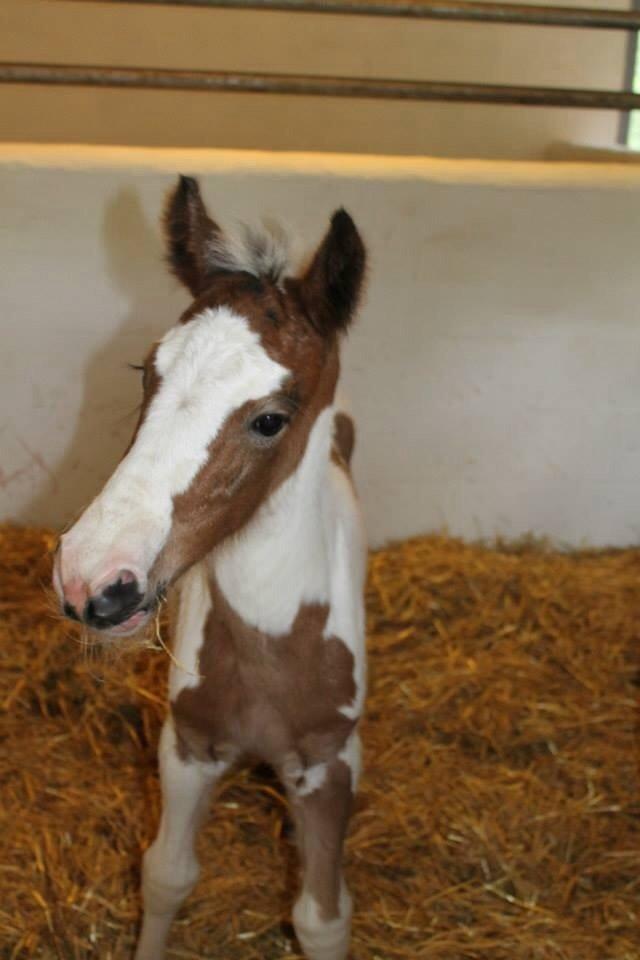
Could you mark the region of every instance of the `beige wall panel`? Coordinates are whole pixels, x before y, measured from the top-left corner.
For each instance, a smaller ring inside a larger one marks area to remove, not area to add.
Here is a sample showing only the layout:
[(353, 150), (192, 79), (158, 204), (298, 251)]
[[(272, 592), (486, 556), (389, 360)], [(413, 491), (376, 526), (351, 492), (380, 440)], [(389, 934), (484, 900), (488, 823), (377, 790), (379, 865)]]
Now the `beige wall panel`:
[[(1, 60), (303, 73), (621, 89), (627, 39), (621, 32), (449, 23), (390, 19), (228, 11), (38, 0), (0, 0), (0, 56)], [(299, 149), (491, 157), (536, 157), (556, 139), (570, 139), (605, 147), (615, 142), (620, 117), (610, 112), (437, 104), (407, 104), (246, 95), (79, 90), (0, 86), (0, 136), (1, 140)]]
[(159, 210), (178, 169), (198, 173), (213, 213), (223, 223), (269, 215), (285, 222), (310, 246), (319, 240), (335, 207), (343, 203), (354, 216), (369, 245), (371, 265), (366, 301), (345, 349), (344, 376), (358, 422), (356, 471), (373, 543), (445, 526), (464, 537), (537, 533), (568, 543), (617, 544), (637, 542), (640, 462), (640, 274), (637, 268), (640, 169), (635, 166), (418, 160), (320, 155), (4, 146), (0, 150), (0, 517), (61, 525), (93, 496), (115, 465), (131, 434), (140, 393), (139, 377), (127, 368), (178, 316), (188, 299), (166, 273), (158, 227)]

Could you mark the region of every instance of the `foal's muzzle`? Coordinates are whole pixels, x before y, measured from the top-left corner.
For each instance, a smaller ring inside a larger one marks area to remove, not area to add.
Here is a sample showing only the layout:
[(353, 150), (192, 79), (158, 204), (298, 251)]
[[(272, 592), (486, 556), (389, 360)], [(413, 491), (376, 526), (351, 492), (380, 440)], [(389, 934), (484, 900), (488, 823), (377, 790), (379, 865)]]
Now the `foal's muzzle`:
[(95, 629), (102, 629), (117, 626), (132, 616), (140, 606), (143, 600), (143, 595), (140, 590), (136, 578), (126, 579), (119, 578), (116, 582), (109, 585), (99, 594), (88, 599), (84, 612), (84, 620), (91, 627)]
[(128, 571), (121, 571), (117, 579), (103, 588), (99, 593), (88, 597), (81, 611), (67, 600), (63, 605), (63, 611), (69, 618), (83, 622), (93, 629), (100, 630), (109, 629), (123, 624), (139, 612), (148, 612), (142, 608), (144, 596), (134, 575)]

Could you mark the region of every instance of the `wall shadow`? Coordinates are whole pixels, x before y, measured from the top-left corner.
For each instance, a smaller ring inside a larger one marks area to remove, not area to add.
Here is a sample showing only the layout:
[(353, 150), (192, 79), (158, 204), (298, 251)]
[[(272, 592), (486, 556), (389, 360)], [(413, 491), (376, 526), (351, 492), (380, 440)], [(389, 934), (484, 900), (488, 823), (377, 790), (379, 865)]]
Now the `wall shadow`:
[(61, 460), (53, 467), (51, 480), (26, 504), (17, 520), (28, 523), (36, 516), (51, 513), (51, 503), (55, 502), (55, 513), (65, 516), (69, 524), (97, 494), (123, 454), (135, 425), (141, 396), (140, 374), (127, 365), (141, 362), (150, 346), (177, 318), (171, 281), (163, 262), (164, 255), (159, 225), (147, 220), (138, 194), (133, 187), (119, 189), (106, 208), (102, 228), (106, 270), (115, 288), (124, 294), (128, 307), (114, 334), (87, 358), (77, 420), (72, 438)]

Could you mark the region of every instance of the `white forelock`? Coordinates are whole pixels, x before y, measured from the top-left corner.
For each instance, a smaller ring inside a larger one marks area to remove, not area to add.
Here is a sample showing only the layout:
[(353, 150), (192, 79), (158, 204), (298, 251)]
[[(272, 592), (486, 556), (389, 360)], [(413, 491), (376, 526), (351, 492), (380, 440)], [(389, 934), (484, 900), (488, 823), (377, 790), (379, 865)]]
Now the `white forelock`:
[(280, 225), (266, 222), (259, 226), (238, 225), (235, 230), (226, 230), (212, 241), (208, 251), (208, 267), (213, 270), (243, 271), (257, 277), (268, 277), (277, 284), (293, 269), (291, 248), (292, 244), (288, 236)]

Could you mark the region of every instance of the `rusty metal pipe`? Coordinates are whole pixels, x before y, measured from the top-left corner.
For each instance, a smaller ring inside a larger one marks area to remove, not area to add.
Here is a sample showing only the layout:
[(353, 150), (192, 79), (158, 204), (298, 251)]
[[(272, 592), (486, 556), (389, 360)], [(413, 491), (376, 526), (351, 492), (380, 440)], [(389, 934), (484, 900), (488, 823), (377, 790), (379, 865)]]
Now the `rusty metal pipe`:
[(618, 29), (631, 31), (640, 29), (640, 10), (615, 10), (554, 6), (547, 7), (529, 4), (477, 2), (473, 0), (96, 0), (103, 3), (138, 4), (268, 11), (282, 11), (294, 13), (321, 13), (384, 17), (443, 20), (603, 29)]
[(0, 83), (201, 91), (275, 94), (419, 101), (441, 101), (617, 110), (640, 109), (640, 95), (628, 92), (522, 86), (358, 78), (251, 73), (244, 72), (149, 69), (134, 67), (115, 67), (9, 63), (0, 63)]

